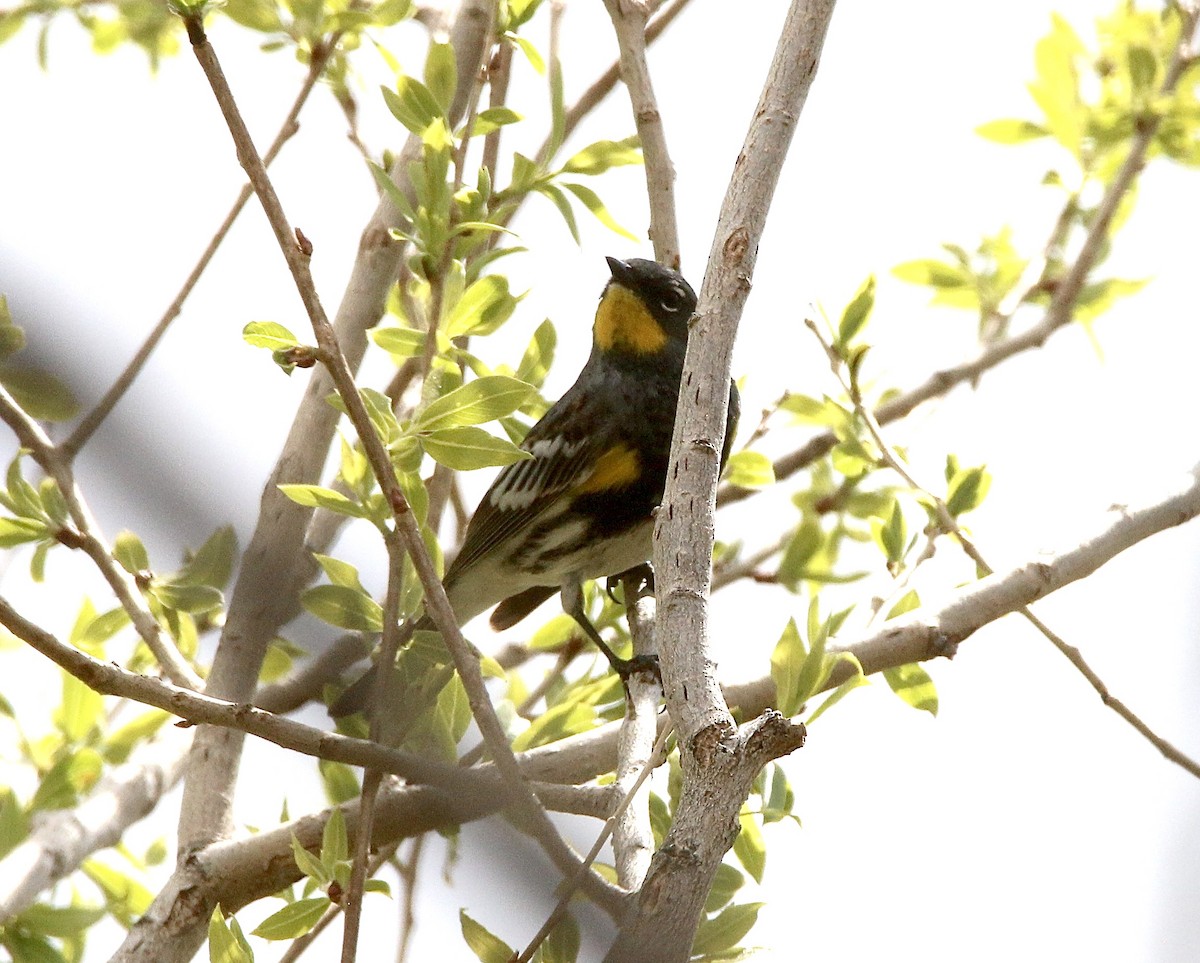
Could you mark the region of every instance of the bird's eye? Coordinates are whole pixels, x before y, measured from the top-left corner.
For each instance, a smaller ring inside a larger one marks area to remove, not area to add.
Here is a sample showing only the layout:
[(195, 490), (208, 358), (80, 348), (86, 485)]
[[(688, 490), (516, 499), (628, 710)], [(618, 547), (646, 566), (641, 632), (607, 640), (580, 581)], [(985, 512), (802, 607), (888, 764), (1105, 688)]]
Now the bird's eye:
[(676, 289), (672, 288), (663, 292), (660, 301), (660, 305), (666, 312), (674, 312), (680, 309), (683, 303), (683, 294)]

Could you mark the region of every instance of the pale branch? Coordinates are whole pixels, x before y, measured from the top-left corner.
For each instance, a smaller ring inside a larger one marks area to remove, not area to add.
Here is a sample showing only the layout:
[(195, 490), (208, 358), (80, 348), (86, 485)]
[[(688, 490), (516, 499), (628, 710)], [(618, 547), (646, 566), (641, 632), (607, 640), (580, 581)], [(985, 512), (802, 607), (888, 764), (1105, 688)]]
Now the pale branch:
[[(368, 875), (369, 851), (375, 807), (383, 776), (379, 770), (369, 769), (364, 771), (359, 801), (359, 823), (362, 828), (355, 843), (353, 862), (343, 905), (345, 913), (342, 950), (342, 963), (354, 963), (357, 952), (365, 886)], [(389, 668), (393, 665), (401, 645), (401, 601), (403, 589), (404, 553), (395, 532), (389, 532), (385, 537), (388, 544), (388, 566), (387, 585), (383, 610), (383, 626), (379, 665)], [(369, 738), (374, 742), (388, 744), (384, 733), (389, 701), (398, 694), (395, 673), (381, 670), (375, 677), (371, 704)], [(381, 480), (381, 489), (386, 484)]]
[[(1078, 298), (1108, 239), (1112, 221), (1146, 163), (1148, 152), (1161, 123), (1161, 115), (1150, 111), (1136, 126), (1127, 156), (1107, 186), (1091, 218), (1084, 240), (1070, 268), (1060, 277), (1039, 278), (1033, 287), (1052, 290), (1051, 299), (1040, 322), (1023, 332), (991, 344), (974, 360), (933, 373), (923, 383), (879, 406), (873, 413), (881, 426), (905, 417), (927, 400), (943, 396), (962, 383), (975, 385), (984, 374), (1017, 354), (1041, 347), (1052, 334), (1071, 323)], [(1192, 49), (1198, 14), (1193, 7), (1180, 7), (1183, 18), (1180, 40), (1160, 88), (1164, 97), (1174, 91), (1188, 66), (1195, 61), (1196, 54)], [(774, 461), (773, 470), (777, 481), (794, 475), (830, 452), (839, 439), (830, 431), (814, 436), (800, 448)], [(718, 494), (718, 506), (740, 501), (756, 493), (751, 490), (725, 486)], [(1062, 220), (1053, 228), (1052, 237), (1062, 237)]]
[[(660, 688), (657, 680), (638, 673), (631, 676), (627, 683), (626, 713), (621, 729), (613, 789), (627, 800), (615, 819), (612, 833), (614, 860), (619, 885), (630, 891), (637, 890), (644, 878), (654, 850), (654, 841), (649, 812), (649, 787), (636, 798), (636, 787), (643, 786), (653, 758), (658, 726)], [(627, 577), (622, 581), (635, 658), (656, 655), (653, 638), (655, 607), (653, 596), (636, 597), (636, 579)]]
[(61, 543), (83, 551), (92, 561), (126, 613), (139, 636), (149, 649), (164, 674), (176, 684), (190, 688), (200, 688), (204, 683), (167, 636), (143, 599), (137, 581), (118, 563), (98, 532), (99, 527), (76, 483), (70, 462), (49, 439), (37, 423), (24, 412), (6, 389), (0, 386), (0, 417), (13, 431), (21, 445), (57, 485), (74, 525), (74, 531), (62, 530), (55, 535)]
[(722, 701), (708, 651), (707, 600), (710, 585), (716, 484), (724, 431), (731, 356), (740, 316), (749, 292), (759, 241), (791, 137), (816, 70), (833, 5), (832, 0), (794, 0), (724, 199), (688, 344), (665, 493), (655, 524), (655, 566), (658, 595), (658, 636), (668, 707), (684, 744), (711, 725), (732, 731), (732, 722)]
[[(609, 66), (578, 98), (573, 105), (565, 110), (561, 139), (567, 139), (589, 113), (612, 92), (620, 78), (620, 60)], [(692, 0), (673, 0), (664, 4), (650, 21), (645, 32), (646, 43), (653, 43), (689, 4)], [(545, 140), (535, 155), (540, 163), (548, 165), (557, 147), (556, 138), (552, 137)]]
[(644, 0), (603, 0), (612, 21), (619, 48), (620, 77), (628, 90), (644, 161), (650, 214), (649, 234), (657, 262), (678, 269), (680, 265), (680, 250), (674, 193), (675, 175), (668, 149), (661, 115), (658, 109), (646, 56), (646, 29), (650, 11)]
[[(248, 182), (242, 188), (226, 216), (173, 300), (126, 367), (98, 402), (79, 422), (59, 447), (68, 459), (73, 459), (107, 417), (139, 375), (169, 327), (182, 311), (185, 302), (207, 268), (253, 192)], [(336, 33), (313, 46), (306, 76), (271, 145), (263, 157), (264, 165), (269, 166), (287, 142), (299, 129), (299, 115), (321, 75), (340, 38), (340, 33)]]
[(716, 870), (736, 837), (737, 815), (761, 766), (803, 745), (805, 729), (770, 711), (742, 728), (736, 728), (720, 691), (710, 650), (707, 602), (710, 589), (716, 491), (724, 433), (732, 348), (756, 262), (758, 245), (792, 135), (814, 78), (833, 9), (833, 0), (792, 0), (753, 118), (724, 198), (688, 343), (665, 492), (655, 525), (655, 565), (658, 600), (657, 634), (668, 710), (679, 735), (683, 787), (670, 832), (653, 859), (634, 908), (624, 920), (606, 961), (686, 961)]
[[(1096, 571), (1122, 551), (1158, 533), (1200, 516), (1200, 467), (1184, 486), (1157, 501), (1114, 507), (1090, 535), (1074, 545), (970, 585), (939, 604), (931, 603), (843, 644), (836, 650), (854, 653), (868, 675), (913, 662), (952, 655), (959, 644), (986, 625)], [(186, 860), (187, 866), (204, 867), (198, 876), (190, 870), (171, 884), (176, 895), (199, 881), (213, 901), (232, 911), (295, 880), (298, 873), (289, 856), (290, 834), (295, 831), (307, 847), (318, 848), (327, 812), (311, 815), (251, 839), (217, 843)], [(615, 721), (585, 733), (519, 754), (519, 762), (545, 805), (555, 810), (601, 816), (610, 810), (612, 787), (573, 786), (615, 769), (621, 725)], [(503, 785), (489, 768), (467, 771), (445, 766), (454, 782), (445, 790), (425, 785), (383, 791), (374, 834), (378, 845), (493, 814), (505, 804)], [(0, 600), (0, 623), (36, 646), (47, 645), (46, 655), (88, 684), (92, 662), (97, 673), (112, 672), (129, 678), (118, 694), (213, 724), (249, 727), (241, 709), (100, 663), (41, 633)], [(353, 765), (372, 765), (395, 772), (408, 772), (408, 765), (391, 765), (405, 756), (366, 741), (333, 736), (334, 753), (312, 752)], [(775, 704), (774, 684), (769, 676), (724, 688), (726, 700), (747, 716), (755, 716)], [(149, 922), (186, 915), (190, 907), (164, 899)], [(312, 745), (331, 734), (286, 720), (278, 720)], [(280, 746), (305, 751), (302, 740), (277, 741)], [(77, 658), (89, 667), (80, 674), (71, 668)], [(836, 675), (825, 683), (828, 690), (842, 679)], [(146, 938), (159, 939), (148, 923)], [(346, 815), (353, 822), (357, 815), (352, 806)], [(254, 733), (270, 740), (266, 730)]]
[(1200, 778), (1200, 762), (1188, 756), (1153, 730), (1144, 720), (1130, 709), (1123, 701), (1112, 695), (1104, 681), (1086, 661), (1077, 647), (1071, 645), (1046, 625), (1040, 618), (1027, 608), (1021, 608), (1021, 613), (1073, 666), (1093, 688), (1103, 703), (1130, 725), (1149, 742), (1169, 761), (1179, 766), (1193, 776)]
[(30, 835), (0, 860), (0, 926), (23, 912), (56, 883), (72, 874), (92, 853), (119, 844), (128, 828), (155, 810), (161, 796), (181, 779), (190, 734), (172, 727), (134, 751), (126, 762), (110, 769), (82, 802), (71, 808), (42, 813)]
[[(619, 801), (585, 858), (577, 874), (565, 882), (561, 889), (558, 902), (540, 929), (514, 963), (528, 963), (538, 948), (565, 915), (576, 889), (586, 882), (585, 874), (600, 853), (606, 841), (628, 817), (635, 803), (644, 807), (644, 801), (638, 799), (648, 793), (647, 782), (653, 771), (666, 760), (666, 745), (672, 730), (670, 726), (664, 726), (658, 734), (635, 777), (623, 786), (605, 787), (619, 792)], [(628, 742), (629, 716), (621, 724), (621, 742)], [(636, 882), (640, 886), (640, 874)]]
[(339, 637), (320, 653), (282, 680), (261, 686), (254, 695), (253, 701), (256, 706), (267, 711), (280, 714), (289, 712), (320, 696), (323, 686), (346, 669), (368, 657), (374, 646), (362, 633), (348, 633)]
[(7, 599), (0, 597), (0, 623), (30, 646), (98, 693), (124, 698), (167, 711), (192, 725), (211, 725), (253, 735), (302, 754), (388, 772), (413, 781), (450, 789), (468, 786), (469, 778), (463, 769), (375, 743), (308, 726), (285, 717), (271, 714), (246, 703), (233, 703), (129, 671), (112, 663), (102, 662), (61, 641), (17, 612)]

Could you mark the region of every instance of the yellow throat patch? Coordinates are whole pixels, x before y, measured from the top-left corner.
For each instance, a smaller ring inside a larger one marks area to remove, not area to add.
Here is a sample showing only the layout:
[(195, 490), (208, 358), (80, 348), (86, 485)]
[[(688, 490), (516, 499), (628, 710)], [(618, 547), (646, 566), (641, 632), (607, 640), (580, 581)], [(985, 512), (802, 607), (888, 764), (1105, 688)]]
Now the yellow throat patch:
[(595, 336), (597, 345), (604, 351), (616, 349), (638, 354), (649, 354), (659, 352), (666, 344), (668, 336), (637, 295), (619, 283), (611, 283), (607, 288), (598, 307), (595, 320)]

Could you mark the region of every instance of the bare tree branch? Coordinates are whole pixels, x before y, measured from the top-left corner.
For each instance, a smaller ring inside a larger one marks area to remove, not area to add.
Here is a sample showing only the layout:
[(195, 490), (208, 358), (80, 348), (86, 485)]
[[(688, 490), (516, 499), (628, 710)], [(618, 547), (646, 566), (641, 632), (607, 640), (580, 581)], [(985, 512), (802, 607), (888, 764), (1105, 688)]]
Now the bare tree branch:
[(139, 636), (149, 649), (165, 675), (178, 685), (199, 689), (203, 682), (168, 637), (144, 601), (136, 580), (117, 561), (99, 533), (99, 526), (76, 483), (71, 464), (40, 428), (20, 407), (5, 388), (0, 387), (0, 417), (11, 429), (36, 462), (56, 483), (68, 509), (75, 531), (62, 530), (55, 535), (62, 543), (81, 550), (90, 558), (127, 614)]
[(647, 40), (646, 27), (650, 12), (649, 5), (641, 0), (605, 0), (605, 5), (613, 24), (619, 47), (620, 75), (628, 90), (644, 159), (650, 215), (649, 235), (658, 261), (678, 270), (680, 264), (680, 250), (674, 194), (674, 171), (667, 146), (661, 115), (658, 109), (646, 57)]
[(19, 915), (53, 885), (76, 871), (84, 860), (97, 851), (118, 844), (128, 828), (153, 811), (162, 797), (181, 777), (190, 734), (171, 727), (154, 740), (138, 748), (125, 763), (111, 769), (83, 802), (73, 808), (45, 813), (30, 835), (0, 860), (0, 923)]
[(708, 650), (707, 599), (710, 587), (716, 489), (724, 431), (731, 356), (739, 319), (751, 282), (759, 241), (792, 134), (814, 77), (833, 8), (833, 0), (795, 0), (790, 6), (766, 81), (725, 196), (688, 345), (665, 493), (655, 526), (655, 568), (659, 603), (657, 631), (668, 709), (679, 734), (684, 785), (672, 828), (654, 858), (635, 908), (624, 922), (607, 961), (680, 961), (688, 958), (713, 875), (736, 835), (729, 830), (761, 765), (804, 744), (804, 729), (771, 712), (738, 730), (724, 702)]

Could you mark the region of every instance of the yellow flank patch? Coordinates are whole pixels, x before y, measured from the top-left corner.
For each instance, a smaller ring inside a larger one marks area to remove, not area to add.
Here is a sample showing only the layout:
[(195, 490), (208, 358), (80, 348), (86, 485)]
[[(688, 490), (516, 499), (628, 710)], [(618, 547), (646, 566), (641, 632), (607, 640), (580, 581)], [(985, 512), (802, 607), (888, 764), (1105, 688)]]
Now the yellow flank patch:
[(636, 452), (623, 445), (617, 445), (607, 450), (597, 459), (592, 474), (576, 488), (576, 494), (584, 494), (597, 493), (622, 488), (636, 481), (640, 474), (639, 458)]
[(618, 283), (611, 283), (600, 301), (595, 320), (595, 335), (598, 346), (603, 350), (618, 349), (640, 354), (659, 352), (667, 343), (667, 334), (635, 293)]

